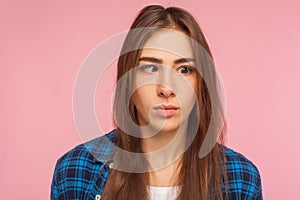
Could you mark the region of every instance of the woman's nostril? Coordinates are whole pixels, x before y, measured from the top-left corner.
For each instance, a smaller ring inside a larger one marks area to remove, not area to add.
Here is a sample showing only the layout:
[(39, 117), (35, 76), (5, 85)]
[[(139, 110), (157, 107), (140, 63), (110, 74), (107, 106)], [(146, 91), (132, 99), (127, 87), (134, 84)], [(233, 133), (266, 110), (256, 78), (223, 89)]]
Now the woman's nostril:
[(159, 96), (167, 98), (170, 97), (175, 96), (175, 94), (173, 90), (169, 88), (162, 86), (158, 86), (158, 92)]

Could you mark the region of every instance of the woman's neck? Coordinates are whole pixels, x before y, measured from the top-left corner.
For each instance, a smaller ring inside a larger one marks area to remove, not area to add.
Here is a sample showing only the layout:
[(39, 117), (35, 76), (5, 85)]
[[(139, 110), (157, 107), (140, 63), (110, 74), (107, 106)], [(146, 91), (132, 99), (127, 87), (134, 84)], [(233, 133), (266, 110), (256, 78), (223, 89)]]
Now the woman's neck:
[(155, 171), (149, 172), (149, 184), (150, 186), (165, 187), (174, 186), (178, 186), (178, 177), (180, 172), (181, 160), (182, 162), (181, 158), (177, 160), (170, 165), (163, 168)]
[(183, 122), (179, 128), (175, 130), (166, 132), (161, 131), (153, 136), (148, 138), (144, 138), (142, 141), (142, 147), (150, 166), (150, 171), (154, 171), (162, 169), (170, 165), (176, 161), (181, 158), (186, 148), (187, 123)]

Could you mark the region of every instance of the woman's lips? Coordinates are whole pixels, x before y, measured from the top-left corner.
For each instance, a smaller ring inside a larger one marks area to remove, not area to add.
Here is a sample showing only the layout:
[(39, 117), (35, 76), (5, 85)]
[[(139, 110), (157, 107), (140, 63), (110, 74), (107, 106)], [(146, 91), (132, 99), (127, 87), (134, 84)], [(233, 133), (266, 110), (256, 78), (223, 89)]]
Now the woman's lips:
[(170, 117), (174, 115), (175, 113), (175, 112), (180, 108), (172, 105), (161, 105), (163, 106), (158, 106), (154, 107), (155, 112), (156, 110), (157, 115), (164, 117)]

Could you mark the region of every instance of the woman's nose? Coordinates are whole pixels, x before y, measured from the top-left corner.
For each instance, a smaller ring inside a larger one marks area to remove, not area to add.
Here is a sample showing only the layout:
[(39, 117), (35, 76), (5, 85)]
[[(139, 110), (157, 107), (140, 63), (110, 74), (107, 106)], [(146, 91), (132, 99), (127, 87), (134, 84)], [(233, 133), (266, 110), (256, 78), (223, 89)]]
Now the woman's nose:
[(173, 97), (175, 96), (175, 95), (174, 91), (168, 87), (161, 84), (160, 83), (157, 87), (157, 92), (158, 96), (166, 98)]
[(173, 70), (168, 67), (164, 67), (164, 69), (159, 75), (159, 82), (157, 86), (157, 92), (158, 96), (167, 98), (173, 96), (175, 96), (174, 87), (174, 79), (176, 75), (174, 74), (174, 70)]

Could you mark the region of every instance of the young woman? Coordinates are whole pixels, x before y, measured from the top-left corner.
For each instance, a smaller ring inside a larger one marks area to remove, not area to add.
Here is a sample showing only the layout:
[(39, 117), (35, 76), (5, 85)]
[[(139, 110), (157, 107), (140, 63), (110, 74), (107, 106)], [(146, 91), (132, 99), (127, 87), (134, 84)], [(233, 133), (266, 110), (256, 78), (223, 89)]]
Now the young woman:
[(174, 7), (165, 8), (153, 4), (142, 9), (130, 28), (122, 48), (121, 54), (118, 61), (117, 84), (114, 105), (115, 130), (91, 141), (76, 147), (64, 155), (57, 161), (52, 184), (51, 199), (103, 199), (107, 200), (136, 199), (175, 199), (179, 200), (200, 199), (262, 199), (262, 192), (260, 176), (258, 170), (252, 162), (242, 155), (228, 148), (223, 145), (223, 137), (226, 130), (226, 122), (217, 74), (214, 67), (211, 53), (204, 36), (198, 24), (191, 14), (182, 9)]

